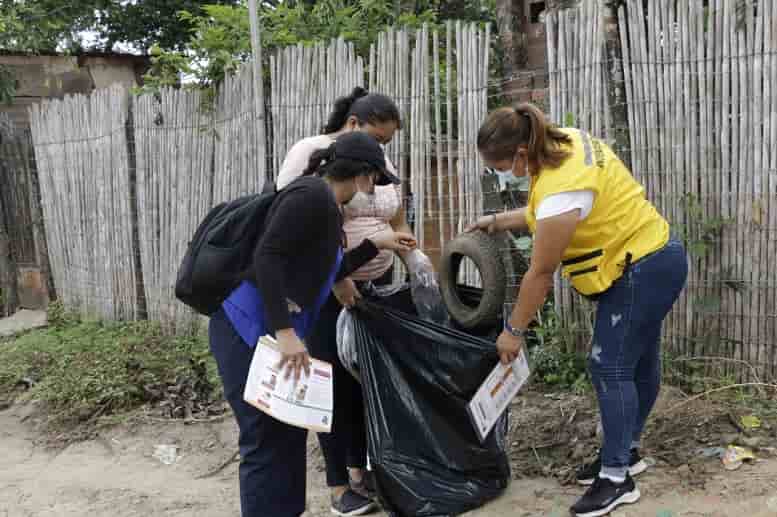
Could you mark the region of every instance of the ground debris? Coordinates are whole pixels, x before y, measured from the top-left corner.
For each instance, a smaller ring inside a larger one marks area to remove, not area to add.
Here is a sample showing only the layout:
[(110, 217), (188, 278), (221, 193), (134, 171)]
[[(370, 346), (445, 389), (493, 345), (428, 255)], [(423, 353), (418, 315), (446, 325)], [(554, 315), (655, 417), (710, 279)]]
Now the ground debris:
[[(551, 477), (563, 485), (575, 484), (575, 473), (580, 467), (596, 458), (600, 444), (596, 431), (600, 419), (594, 394), (550, 393), (537, 386), (532, 386), (517, 398), (521, 401), (512, 404), (508, 440), (511, 465), (515, 479)], [(727, 447), (732, 441), (744, 445), (777, 446), (777, 440), (769, 434), (774, 422), (770, 423), (765, 419), (761, 429), (752, 429), (747, 433), (741, 433), (739, 413), (747, 408), (735, 408), (727, 401), (695, 400), (669, 412), (686, 397), (677, 389), (665, 388), (648, 423), (643, 439), (642, 455), (666, 467), (684, 484), (694, 480), (694, 488), (701, 488), (709, 478), (722, 472), (719, 457), (699, 452), (717, 447)]]

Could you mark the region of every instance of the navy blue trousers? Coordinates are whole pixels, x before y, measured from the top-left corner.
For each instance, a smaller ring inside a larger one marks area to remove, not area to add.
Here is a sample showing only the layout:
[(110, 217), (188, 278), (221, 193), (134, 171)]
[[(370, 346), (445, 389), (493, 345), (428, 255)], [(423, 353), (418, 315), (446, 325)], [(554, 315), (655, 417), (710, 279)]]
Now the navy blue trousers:
[(297, 517), (305, 511), (306, 499), (306, 453), (307, 431), (281, 423), (243, 401), (243, 393), (254, 349), (249, 347), (236, 332), (222, 309), (210, 319), (209, 334), (211, 351), (216, 360), (224, 388), (224, 394), (234, 413), (239, 429), (239, 447), (241, 458), (239, 469), (240, 494), (242, 517)]

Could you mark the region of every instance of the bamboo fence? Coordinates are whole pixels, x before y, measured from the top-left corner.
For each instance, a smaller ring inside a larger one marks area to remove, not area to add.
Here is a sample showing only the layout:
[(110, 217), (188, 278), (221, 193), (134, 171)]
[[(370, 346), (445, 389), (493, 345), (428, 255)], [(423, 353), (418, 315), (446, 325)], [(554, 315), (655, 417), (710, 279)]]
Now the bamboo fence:
[(213, 192), (213, 199), (209, 201), (212, 205), (248, 194), (262, 191), (266, 177), (264, 164), (257, 152), (259, 133), (257, 129), (258, 122), (255, 111), (252, 69), (254, 64), (250, 63), (240, 69), (236, 74), (227, 76), (218, 91), (215, 103), (215, 130), (211, 130), (206, 119), (200, 121), (204, 124), (203, 131), (210, 131), (215, 141), (214, 172), (212, 180)]
[[(204, 96), (200, 92), (166, 89), (157, 95), (145, 95), (136, 99), (134, 113), (134, 134), (137, 174), (138, 223), (139, 243), (148, 315), (149, 319), (160, 322), (172, 330), (188, 331), (200, 319), (174, 297), (174, 286), (178, 267), (197, 225), (214, 203), (214, 194), (225, 196), (243, 186), (241, 171), (229, 171), (219, 187), (215, 188), (213, 163), (215, 147), (214, 113), (209, 109), (203, 109)], [(219, 168), (228, 170), (228, 163), (221, 162)]]
[[(406, 127), (386, 150), (405, 182), (420, 239), (433, 235), (425, 244), (431, 254), (438, 253), (446, 241), (480, 213), (479, 162), (470, 134), (487, 111), (489, 33), (468, 24), (447, 24), (445, 77), (440, 76), (440, 35), (425, 28), (392, 30), (382, 34), (367, 60), (355, 54), (353, 46), (340, 39), (325, 45), (288, 47), (269, 57), (268, 141), (256, 144), (259, 135), (250, 62), (224, 81), (213, 98), (202, 92), (169, 89), (137, 97), (118, 89), (47, 103), (35, 108), (33, 137), (39, 162), (54, 278), (66, 304), (87, 314), (114, 319), (139, 318), (143, 305), (149, 319), (161, 322), (167, 330), (188, 332), (202, 321), (173, 297), (176, 272), (191, 235), (207, 210), (219, 202), (262, 190), (266, 181), (272, 181), (288, 148), (300, 139), (320, 133), (335, 100), (368, 80), (371, 89), (397, 99)], [(261, 145), (273, 150), (262, 164)], [(112, 277), (112, 290), (101, 287)]]
[[(42, 104), (32, 110), (33, 137), (55, 285), (66, 304), (109, 319), (137, 318), (144, 300), (151, 318), (179, 331), (199, 321), (172, 296), (176, 269), (197, 221), (217, 202), (260, 189), (273, 179), (288, 148), (301, 138), (319, 133), (335, 99), (359, 84), (394, 98), (400, 107), (404, 127), (385, 149), (402, 177), (408, 215), (426, 252), (435, 259), (446, 242), (483, 211), (482, 165), (474, 141), (491, 97), (488, 89), (505, 84), (489, 81), (490, 33), (478, 26), (449, 22), (437, 31), (427, 27), (382, 32), (367, 56), (359, 56), (342, 40), (312, 47), (294, 46), (270, 56), (267, 98), (267, 141), (255, 145), (259, 137), (250, 63), (221, 85), (212, 99), (186, 89), (136, 97), (114, 89)], [(726, 1), (649, 2), (645, 13), (639, 0), (629, 0), (618, 11), (627, 121), (614, 124), (610, 77), (618, 67), (607, 54), (604, 14), (598, 2), (585, 2), (579, 8), (552, 12), (546, 17), (550, 114), (555, 123), (583, 128), (611, 143), (623, 132), (628, 132), (625, 157), (650, 198), (688, 243), (692, 263), (688, 287), (666, 323), (665, 333), (671, 352), (682, 355), (715, 355), (741, 360), (773, 373), (777, 367), (777, 287), (768, 267), (777, 259), (777, 80), (777, 3), (751, 4), (742, 12)], [(559, 280), (555, 299), (565, 325), (585, 337), (590, 332), (592, 308)], [(462, 280), (477, 284), (477, 274), (468, 267)], [(137, 226), (133, 229), (132, 206), (137, 205)], [(133, 268), (133, 259), (139, 252), (141, 268)]]
[[(404, 128), (386, 148), (387, 154), (397, 167), (407, 195), (405, 205), (408, 216), (412, 221), (421, 247), (433, 258), (438, 257), (445, 244), (483, 212), (483, 202), (480, 181), (483, 166), (475, 145), (477, 128), (487, 113), (490, 53), (490, 29), (480, 29), (477, 25), (449, 21), (440, 33), (425, 26), (418, 30), (390, 30), (381, 34), (370, 52), (369, 71), (369, 90), (387, 94), (399, 104)], [(476, 269), (470, 265), (464, 269), (461, 280), (474, 285), (480, 284)], [(398, 259), (395, 264), (395, 277), (398, 281), (405, 272)]]
[(31, 126), (41, 187), (41, 200), (52, 269), (58, 294), (68, 307), (106, 319), (134, 319), (138, 315), (137, 292), (138, 285), (133, 262), (134, 253), (131, 218), (127, 138), (125, 132), (128, 111), (126, 94), (118, 88), (110, 88), (85, 96), (78, 95), (45, 102), (31, 108)]
[[(745, 3), (743, 12), (726, 0), (674, 2), (667, 0), (647, 2), (647, 13), (640, 0), (628, 0), (618, 12), (628, 115), (628, 128), (612, 128), (608, 118), (607, 67), (613, 65), (605, 57), (599, 2), (587, 2), (581, 7), (551, 14), (547, 21), (552, 119), (560, 124), (572, 123), (608, 139), (614, 129), (629, 131), (629, 157), (635, 177), (644, 185), (648, 196), (687, 244), (691, 266), (687, 287), (665, 324), (665, 338), (673, 354), (685, 356), (720, 356), (744, 361), (755, 366), (757, 372), (775, 373), (777, 365), (777, 287), (771, 267), (777, 257), (777, 101), (774, 90), (777, 79), (777, 3)], [(557, 305), (567, 324), (581, 330), (590, 329), (590, 308), (561, 283), (557, 288)]]
[(356, 55), (353, 46), (342, 39), (335, 39), (327, 45), (304, 46), (300, 45), (288, 47), (270, 56), (270, 75), (271, 87), (269, 108), (272, 128), (272, 139), (269, 143), (272, 149), (273, 178), (277, 175), (286, 153), (292, 145), (303, 138), (319, 134), (336, 99), (349, 94), (355, 87), (364, 85), (364, 59)]

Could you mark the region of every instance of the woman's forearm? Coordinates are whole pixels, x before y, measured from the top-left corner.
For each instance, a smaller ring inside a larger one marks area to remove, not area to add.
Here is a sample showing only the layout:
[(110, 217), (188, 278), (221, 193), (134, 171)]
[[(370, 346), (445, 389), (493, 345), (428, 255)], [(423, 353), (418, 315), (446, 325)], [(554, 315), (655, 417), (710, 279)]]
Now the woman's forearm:
[[(413, 232), (409, 225), (403, 217), (401, 221), (397, 223), (391, 222), (392, 229), (396, 232), (401, 232), (411, 234), (413, 234)], [(407, 265), (407, 256), (414, 250), (408, 250), (406, 251), (398, 251), (396, 252), (405, 265)]]
[(497, 214), (494, 215), (495, 229), (497, 231), (513, 230), (516, 231), (524, 231), (528, 230), (528, 226), (526, 222), (525, 214), (526, 208), (521, 208), (519, 209), (513, 210)]

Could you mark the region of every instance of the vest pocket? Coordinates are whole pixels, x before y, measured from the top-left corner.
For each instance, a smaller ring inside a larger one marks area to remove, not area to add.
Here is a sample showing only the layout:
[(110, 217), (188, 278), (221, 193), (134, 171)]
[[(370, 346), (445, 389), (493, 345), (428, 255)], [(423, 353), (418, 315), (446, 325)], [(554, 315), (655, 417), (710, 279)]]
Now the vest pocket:
[(584, 254), (566, 259), (562, 261), (564, 275), (568, 277), (574, 288), (580, 293), (584, 295), (593, 295), (602, 292), (610, 286), (601, 269), (605, 256), (604, 249), (596, 249)]
[(572, 278), (581, 275), (598, 271), (598, 266), (593, 266), (591, 267), (571, 272), (569, 276)]
[(603, 256), (603, 249), (598, 249), (589, 253), (568, 259), (562, 261), (562, 265), (568, 266), (584, 262)]

